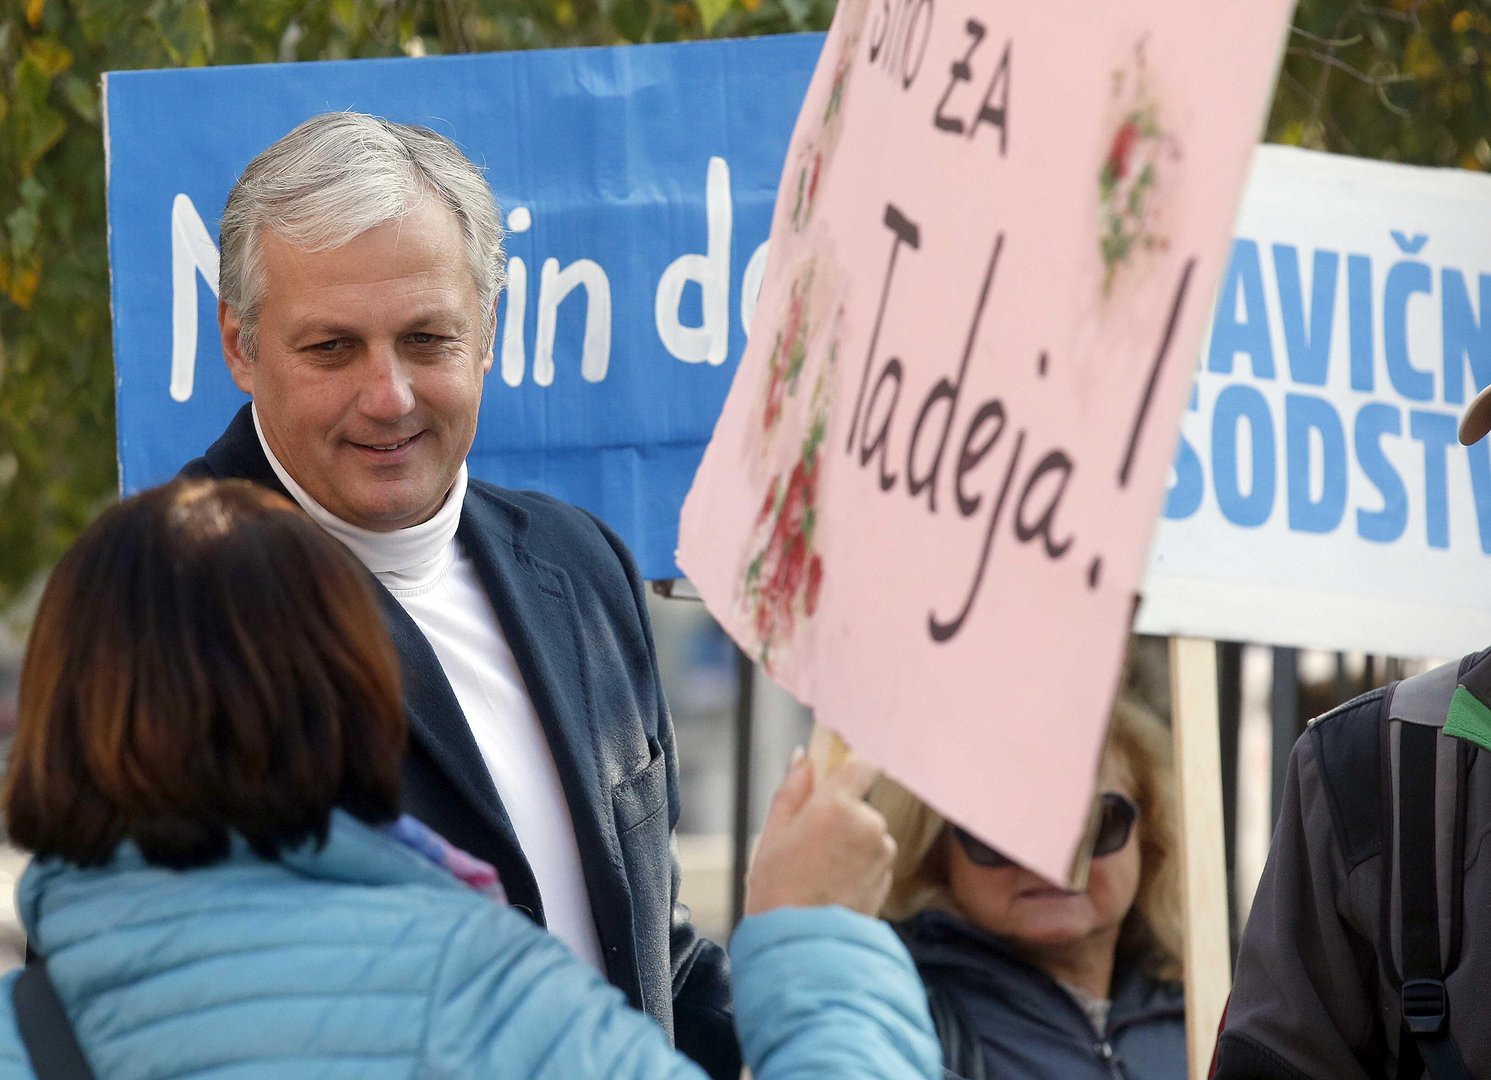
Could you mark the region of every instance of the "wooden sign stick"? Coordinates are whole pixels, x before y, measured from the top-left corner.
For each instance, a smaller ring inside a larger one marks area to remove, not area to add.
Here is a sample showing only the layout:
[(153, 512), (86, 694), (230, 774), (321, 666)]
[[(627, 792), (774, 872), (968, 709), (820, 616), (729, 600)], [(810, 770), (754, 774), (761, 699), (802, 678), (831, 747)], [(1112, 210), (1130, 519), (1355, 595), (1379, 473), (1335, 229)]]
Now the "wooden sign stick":
[(1184, 968), (1189, 1078), (1203, 1080), (1208, 1074), (1218, 1026), (1230, 989), (1230, 936), (1222, 817), (1217, 677), (1214, 641), (1172, 637), (1170, 644), (1172, 723), (1179, 805), (1184, 908)]

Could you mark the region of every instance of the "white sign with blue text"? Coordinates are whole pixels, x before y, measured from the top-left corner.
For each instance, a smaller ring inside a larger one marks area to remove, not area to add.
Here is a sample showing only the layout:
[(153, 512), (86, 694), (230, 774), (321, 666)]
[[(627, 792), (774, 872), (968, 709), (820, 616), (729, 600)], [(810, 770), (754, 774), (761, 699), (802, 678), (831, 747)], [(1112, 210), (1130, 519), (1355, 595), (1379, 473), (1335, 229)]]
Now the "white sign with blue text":
[(1491, 644), (1491, 446), (1458, 444), (1457, 417), (1479, 388), (1491, 382), (1491, 177), (1461, 171), (1422, 169), (1264, 145), (1257, 150), (1211, 326), (1203, 345), (1144, 589), (1140, 631), (1413, 656), (1450, 656)]

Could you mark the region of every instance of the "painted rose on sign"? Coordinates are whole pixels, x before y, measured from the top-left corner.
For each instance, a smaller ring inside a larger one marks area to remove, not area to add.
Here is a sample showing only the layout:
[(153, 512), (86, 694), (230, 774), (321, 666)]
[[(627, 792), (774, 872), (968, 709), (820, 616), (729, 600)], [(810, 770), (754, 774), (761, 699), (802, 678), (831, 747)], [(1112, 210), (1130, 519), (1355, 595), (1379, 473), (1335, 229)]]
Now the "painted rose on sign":
[[(811, 260), (792, 284), (786, 326), (774, 345), (758, 412), (761, 417), (761, 441), (756, 445), (770, 475), (742, 561), (738, 602), (753, 632), (756, 659), (771, 671), (774, 650), (792, 639), (801, 620), (815, 615), (824, 576), (824, 562), (815, 538), (820, 512), (819, 496), (826, 457), (821, 452), (827, 430), (834, 369), (838, 357), (842, 309), (836, 314), (829, 345), (815, 349), (814, 265)], [(811, 393), (798, 395), (811, 379)]]
[[(805, 622), (816, 614), (825, 576), (825, 563), (817, 537), (826, 453), (820, 453), (828, 427), (835, 366), (842, 336), (842, 269), (824, 252), (789, 264), (790, 288), (777, 303), (775, 318), (757, 320), (777, 327), (753, 407), (755, 438), (746, 453), (747, 475), (763, 485), (758, 511), (737, 570), (736, 608), (752, 637), (745, 647), (769, 672), (797, 638)], [(859, 34), (856, 30), (840, 43), (825, 104), (799, 133), (785, 172), (792, 198), (778, 206), (779, 223), (805, 241), (818, 233), (815, 215), (823, 179), (831, 167), (840, 139)]]
[(819, 453), (827, 418), (813, 425), (799, 458), (784, 481), (780, 473), (772, 479), (757, 521), (756, 534), (760, 547), (746, 568), (741, 593), (759, 644), (758, 659), (770, 669), (772, 644), (792, 636), (798, 616), (810, 618), (815, 614), (823, 577), (823, 561), (813, 542), (819, 511), (818, 495), (822, 466)]
[(768, 365), (768, 379), (761, 405), (763, 435), (770, 436), (780, 421), (787, 397), (796, 394), (798, 381), (805, 361), (808, 347), (807, 334), (806, 308), (813, 278), (813, 269), (811, 263), (793, 286), (788, 314), (784, 328), (778, 332)]
[(1112, 100), (1120, 109), (1109, 147), (1098, 174), (1100, 221), (1099, 245), (1105, 269), (1103, 289), (1105, 295), (1111, 291), (1118, 273), (1140, 250), (1164, 251), (1168, 245), (1160, 217), (1166, 189), (1174, 184), (1168, 173), (1181, 156), (1179, 145), (1163, 128), (1159, 103), (1148, 90), (1145, 68), (1144, 42), (1136, 47), (1134, 68), (1112, 73)]
[(798, 149), (791, 167), (796, 169), (795, 196), (790, 218), (794, 232), (803, 233), (811, 222), (825, 168), (831, 160), (842, 129), (842, 115), (849, 78), (853, 65), (853, 57), (858, 38), (857, 33), (847, 39), (839, 55), (827, 103), (812, 134), (806, 137)]

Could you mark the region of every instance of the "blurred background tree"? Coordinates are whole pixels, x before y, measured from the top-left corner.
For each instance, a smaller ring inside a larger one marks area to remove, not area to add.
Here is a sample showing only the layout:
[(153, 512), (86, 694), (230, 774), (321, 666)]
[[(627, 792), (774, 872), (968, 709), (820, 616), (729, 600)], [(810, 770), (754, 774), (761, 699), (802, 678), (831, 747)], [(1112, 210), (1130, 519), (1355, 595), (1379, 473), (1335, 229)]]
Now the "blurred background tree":
[[(207, 0), (5, 0), (0, 12), (0, 611), (51, 565), (83, 524), (116, 493), (100, 75), (107, 70), (406, 55), (660, 41), (826, 29), (834, 0), (345, 0), (244, 0), (210, 7)], [(1267, 130), (1268, 139), (1336, 152), (1421, 164), (1485, 170), (1490, 165), (1491, 19), (1486, 0), (1300, 0)]]
[(1491, 166), (1491, 12), (1486, 0), (1299, 0), (1268, 124), (1267, 140), (1346, 154), (1414, 164), (1484, 170)]

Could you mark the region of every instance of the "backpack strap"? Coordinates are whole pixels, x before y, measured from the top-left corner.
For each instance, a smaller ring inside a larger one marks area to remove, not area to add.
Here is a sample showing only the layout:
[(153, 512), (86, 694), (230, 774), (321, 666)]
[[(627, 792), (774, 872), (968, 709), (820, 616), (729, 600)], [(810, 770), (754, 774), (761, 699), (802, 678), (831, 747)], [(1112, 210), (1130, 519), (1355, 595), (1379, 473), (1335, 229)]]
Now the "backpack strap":
[(1458, 958), (1464, 835), (1464, 781), (1470, 758), (1470, 745), (1442, 733), (1467, 658), (1393, 685), (1385, 698), (1388, 723), (1382, 727), (1383, 747), (1388, 760), (1384, 829), (1393, 842), (1385, 847), (1382, 908), (1387, 934), (1387, 967), (1392, 981), (1399, 982), (1401, 999), (1400, 1077), (1417, 1076), (1421, 1063), (1433, 1080), (1470, 1080), (1471, 1075), (1448, 1029), (1449, 1000), (1443, 977)]
[(32, 956), (13, 985), (12, 996), (16, 1021), (32, 1067), (39, 1080), (94, 1080), (94, 1076), (83, 1053), (64, 1008), (47, 971), (44, 959)]
[(1429, 1075), (1436, 1080), (1470, 1080), (1471, 1075), (1448, 1031), (1449, 999), (1443, 979), (1436, 859), (1435, 792), (1436, 756), (1441, 737), (1437, 728), (1409, 723), (1401, 728), (1398, 779), (1398, 878), (1401, 906), (1401, 935), (1402, 969), (1401, 1002), (1403, 1033), (1416, 1047)]

